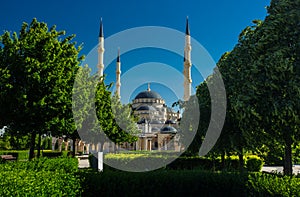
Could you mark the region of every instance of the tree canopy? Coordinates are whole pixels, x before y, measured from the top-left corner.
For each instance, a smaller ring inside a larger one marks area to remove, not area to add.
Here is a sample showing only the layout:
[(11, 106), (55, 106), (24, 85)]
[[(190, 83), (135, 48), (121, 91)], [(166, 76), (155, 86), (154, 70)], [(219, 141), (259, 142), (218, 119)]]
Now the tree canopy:
[[(300, 1), (284, 0), (273, 0), (268, 10), (269, 14), (263, 22), (258, 20), (254, 21), (254, 26), (245, 28), (240, 35), (238, 43), (232, 51), (224, 55), (222, 59), (218, 62), (218, 66), (225, 82), (228, 100), (229, 111), (228, 115), (234, 122), (235, 128), (239, 130), (246, 141), (245, 145), (254, 144), (266, 144), (271, 139), (284, 145), (285, 149), (284, 160), (284, 170), (286, 174), (292, 174), (291, 145), (297, 140), (299, 140), (299, 115), (300, 83), (299, 72), (300, 30), (299, 26), (300, 18)], [(269, 146), (275, 145), (272, 141)]]
[(1, 124), (9, 126), (12, 130), (19, 130), (25, 133), (31, 133), (31, 151), (30, 158), (32, 158), (35, 144), (35, 137), (38, 132), (52, 131), (54, 135), (59, 134), (63, 132), (70, 131), (66, 123), (70, 117), (72, 87), (74, 82), (74, 77), (82, 57), (78, 57), (79, 52), (81, 47), (76, 47), (76, 43), (71, 41), (75, 35), (65, 36), (65, 31), (57, 31), (54, 26), (48, 29), (47, 24), (33, 19), (30, 24), (24, 23), (19, 33), (14, 32), (12, 35), (7, 31), (0, 37), (0, 69), (1, 79), (0, 88), (1, 92), (0, 99), (1, 110), (0, 115)]

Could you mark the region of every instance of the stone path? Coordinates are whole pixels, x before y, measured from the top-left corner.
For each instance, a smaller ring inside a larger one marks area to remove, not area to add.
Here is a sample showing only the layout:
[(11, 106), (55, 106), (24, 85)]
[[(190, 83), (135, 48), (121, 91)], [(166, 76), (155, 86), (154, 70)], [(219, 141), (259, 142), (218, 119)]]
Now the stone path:
[(82, 168), (89, 168), (90, 166), (88, 158), (88, 155), (83, 155), (81, 156), (77, 156), (79, 164), (79, 166), (77, 167)]
[[(272, 172), (277, 173), (283, 173), (283, 167), (281, 166), (263, 166), (262, 169), (263, 172), (267, 172), (272, 173)], [(298, 174), (300, 174), (300, 165), (293, 165), (293, 173), (297, 175)]]
[[(263, 166), (262, 169), (263, 172), (276, 173), (283, 173), (283, 167), (281, 166)], [(77, 156), (79, 163), (79, 168), (89, 168), (90, 166), (88, 158), (88, 155), (84, 155), (80, 156)], [(293, 173), (297, 175), (298, 174), (300, 174), (300, 165), (293, 165)]]

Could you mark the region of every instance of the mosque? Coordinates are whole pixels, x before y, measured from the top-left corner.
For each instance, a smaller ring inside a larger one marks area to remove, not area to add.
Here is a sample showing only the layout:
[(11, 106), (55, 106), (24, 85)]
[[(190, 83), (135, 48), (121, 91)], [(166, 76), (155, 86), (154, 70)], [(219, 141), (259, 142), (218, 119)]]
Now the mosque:
[[(148, 84), (148, 89), (137, 94), (131, 103), (133, 112), (139, 119), (137, 125), (141, 132), (140, 132), (138, 140), (135, 144), (123, 144), (124, 147), (133, 150), (170, 150), (181, 151), (181, 146), (179, 141), (178, 126), (180, 119), (180, 112), (176, 112), (165, 104), (165, 100), (156, 92), (151, 89), (150, 84)], [(184, 78), (183, 85), (184, 91), (183, 100), (185, 101), (189, 100), (191, 93), (191, 85), (192, 81), (191, 76), (191, 41), (188, 18), (186, 20), (186, 28), (184, 52), (183, 73)], [(101, 18), (99, 35), (98, 56), (98, 72), (99, 76), (103, 76), (104, 66), (104, 43), (103, 24)], [(121, 68), (120, 53), (119, 50), (116, 62), (116, 93), (120, 99), (121, 96), (120, 88), (121, 86)]]

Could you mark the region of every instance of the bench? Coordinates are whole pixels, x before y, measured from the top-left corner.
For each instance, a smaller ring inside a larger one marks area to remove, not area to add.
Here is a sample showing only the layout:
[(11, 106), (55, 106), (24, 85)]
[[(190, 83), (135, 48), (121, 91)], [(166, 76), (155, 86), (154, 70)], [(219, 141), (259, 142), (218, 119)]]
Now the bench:
[(0, 155), (1, 159), (5, 161), (16, 161), (17, 159), (17, 157), (15, 157), (12, 155)]

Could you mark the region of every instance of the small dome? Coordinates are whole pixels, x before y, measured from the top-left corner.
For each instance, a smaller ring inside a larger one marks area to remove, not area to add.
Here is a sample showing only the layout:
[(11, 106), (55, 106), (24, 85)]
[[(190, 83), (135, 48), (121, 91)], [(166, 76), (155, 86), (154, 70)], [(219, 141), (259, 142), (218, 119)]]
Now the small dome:
[(157, 132), (161, 130), (157, 127), (153, 127), (152, 130), (153, 132)]
[(160, 95), (159, 94), (155, 92), (150, 90), (151, 91), (147, 90), (149, 91), (144, 91), (139, 93), (135, 98), (136, 99), (149, 98), (158, 99), (162, 99)]
[(172, 134), (177, 133), (177, 131), (174, 127), (170, 126), (166, 126), (161, 129), (161, 133), (167, 134), (168, 133), (174, 133)]
[(165, 124), (175, 124), (177, 123), (173, 120), (168, 119), (170, 120), (165, 121)]
[(156, 111), (156, 109), (154, 107), (146, 105), (143, 105), (139, 107), (135, 110), (138, 111)]
[(150, 124), (161, 124), (163, 123), (159, 120), (152, 120), (151, 119)]

